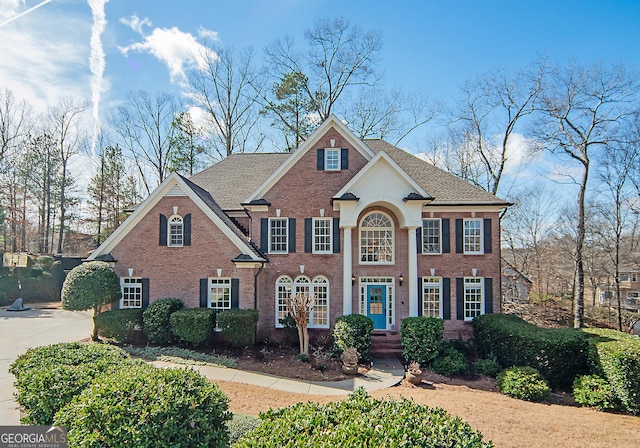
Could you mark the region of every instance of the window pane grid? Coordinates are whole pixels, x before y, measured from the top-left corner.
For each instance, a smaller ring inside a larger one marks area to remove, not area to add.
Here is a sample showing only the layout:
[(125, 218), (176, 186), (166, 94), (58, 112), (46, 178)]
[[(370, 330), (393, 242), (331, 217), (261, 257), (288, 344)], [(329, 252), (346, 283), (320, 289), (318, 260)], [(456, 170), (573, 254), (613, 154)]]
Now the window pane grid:
[(121, 308), (142, 308), (142, 278), (122, 278), (122, 304)]
[(482, 298), (483, 294), (482, 283), (482, 278), (464, 278), (464, 320), (470, 320), (482, 314)]
[(325, 170), (340, 170), (340, 149), (325, 149)]
[(464, 253), (481, 253), (481, 235), (482, 233), (481, 220), (477, 219), (464, 220)]
[(423, 253), (434, 253), (436, 254), (441, 252), (440, 241), (440, 219), (428, 219), (423, 221)]
[(430, 317), (441, 317), (441, 282), (440, 278), (426, 277), (423, 280), (422, 296), (423, 294), (423, 316)]
[(214, 309), (221, 310), (231, 309), (231, 280), (227, 278), (210, 278), (209, 303), (209, 307)]
[(169, 246), (183, 246), (183, 219), (179, 216), (174, 216), (170, 218), (169, 225)]
[(270, 253), (286, 253), (288, 248), (287, 239), (287, 224), (288, 222), (286, 218), (278, 219), (270, 219)]
[(282, 328), (281, 320), (287, 316), (286, 300), (298, 294), (313, 294), (315, 297), (315, 302), (309, 320), (308, 326), (311, 328), (328, 328), (329, 324), (329, 283), (327, 279), (323, 277), (315, 277), (312, 282), (307, 276), (299, 276), (293, 282), (289, 276), (281, 276), (276, 282), (276, 327)]
[(372, 213), (362, 221), (360, 233), (360, 260), (364, 263), (393, 263), (393, 226), (389, 218), (380, 213)]
[(330, 253), (332, 250), (332, 222), (331, 218), (314, 218), (313, 223), (313, 236), (314, 240), (313, 253)]

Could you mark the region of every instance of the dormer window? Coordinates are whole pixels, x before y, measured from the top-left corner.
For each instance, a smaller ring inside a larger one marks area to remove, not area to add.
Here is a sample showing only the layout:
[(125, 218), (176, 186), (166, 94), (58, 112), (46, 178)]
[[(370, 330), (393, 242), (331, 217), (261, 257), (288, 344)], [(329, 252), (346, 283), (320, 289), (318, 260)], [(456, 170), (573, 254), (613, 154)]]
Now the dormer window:
[(341, 165), (340, 162), (340, 149), (332, 148), (326, 148), (325, 151), (325, 171), (335, 171), (340, 170)]
[(174, 215), (169, 218), (168, 233), (168, 245), (172, 247), (182, 247), (184, 240), (184, 228), (182, 216)]

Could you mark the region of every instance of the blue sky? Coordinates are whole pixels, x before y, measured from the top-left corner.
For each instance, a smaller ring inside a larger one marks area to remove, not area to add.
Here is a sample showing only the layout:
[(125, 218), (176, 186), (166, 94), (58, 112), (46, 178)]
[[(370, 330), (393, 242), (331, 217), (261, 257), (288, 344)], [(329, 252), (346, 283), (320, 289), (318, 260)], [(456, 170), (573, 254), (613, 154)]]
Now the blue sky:
[(180, 95), (184, 81), (182, 74), (187, 59), (207, 39), (235, 49), (251, 47), (260, 58), (263, 48), (277, 38), (288, 34), (302, 45), (304, 30), (312, 26), (315, 19), (341, 16), (365, 30), (382, 31), (384, 45), (379, 62), (387, 89), (419, 90), (446, 101), (454, 98), (463, 82), (497, 68), (512, 70), (522, 67), (543, 56), (554, 62), (565, 63), (574, 60), (584, 64), (623, 62), (633, 69), (640, 70), (640, 1), (549, 0), (523, 1), (392, 1), (278, 0), (190, 0), (182, 2), (161, 0), (0, 0), (0, 88), (6, 87), (41, 111), (56, 103), (61, 95), (68, 95), (93, 104), (91, 115), (103, 121), (109, 110), (122, 101), (127, 91), (142, 89), (152, 92), (169, 91)]

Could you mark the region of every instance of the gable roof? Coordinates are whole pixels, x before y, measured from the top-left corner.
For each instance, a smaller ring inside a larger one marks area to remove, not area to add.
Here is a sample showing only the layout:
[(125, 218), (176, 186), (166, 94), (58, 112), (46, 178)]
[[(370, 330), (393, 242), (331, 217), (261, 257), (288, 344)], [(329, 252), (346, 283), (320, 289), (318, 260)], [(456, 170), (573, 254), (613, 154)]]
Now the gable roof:
[(247, 240), (237, 227), (222, 210), (209, 192), (189, 180), (174, 172), (169, 175), (135, 210), (87, 259), (94, 260), (104, 254), (108, 254), (149, 212), (164, 196), (177, 186), (213, 221), (240, 251), (241, 255), (245, 255), (254, 261), (266, 261), (266, 257), (253, 242)]

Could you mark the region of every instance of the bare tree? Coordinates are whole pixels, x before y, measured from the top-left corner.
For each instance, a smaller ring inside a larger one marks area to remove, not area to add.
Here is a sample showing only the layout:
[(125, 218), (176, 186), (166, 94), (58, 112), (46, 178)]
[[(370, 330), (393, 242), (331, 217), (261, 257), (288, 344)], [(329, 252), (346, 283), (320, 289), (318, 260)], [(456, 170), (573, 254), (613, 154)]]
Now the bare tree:
[(298, 332), (300, 353), (302, 355), (308, 356), (309, 352), (309, 339), (308, 328), (309, 318), (314, 307), (315, 301), (315, 295), (307, 293), (299, 293), (294, 297), (288, 298), (285, 303), (288, 312), (293, 318), (296, 323)]
[(621, 66), (606, 67), (601, 66), (585, 67), (572, 65), (566, 68), (553, 70), (546, 88), (541, 97), (541, 105), (542, 113), (534, 131), (538, 139), (552, 153), (563, 155), (579, 165), (581, 170), (577, 200), (577, 208), (578, 218), (575, 244), (576, 286), (574, 293), (574, 327), (582, 327), (584, 319), (584, 261), (585, 221), (585, 201), (591, 161), (594, 151), (606, 149), (614, 140), (623, 118), (629, 114), (630, 104), (638, 89), (636, 80)]
[(258, 109), (258, 98), (261, 94), (257, 75), (254, 69), (252, 51), (248, 49), (237, 55), (232, 49), (206, 48), (203, 54), (199, 55), (196, 66), (189, 75), (191, 95), (197, 106), (203, 110), (210, 129), (211, 146), (220, 158), (224, 158), (235, 152), (254, 152), (260, 149), (262, 142), (262, 136), (254, 137), (259, 118)]
[(128, 92), (126, 103), (118, 107), (116, 113), (110, 117), (111, 124), (119, 139), (118, 143), (122, 148), (126, 149), (135, 162), (142, 183), (147, 194), (168, 175), (171, 155), (173, 149), (172, 144), (175, 129), (172, 124), (175, 118), (181, 111), (181, 104), (172, 94), (160, 92), (153, 97), (146, 91)]

